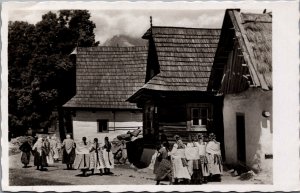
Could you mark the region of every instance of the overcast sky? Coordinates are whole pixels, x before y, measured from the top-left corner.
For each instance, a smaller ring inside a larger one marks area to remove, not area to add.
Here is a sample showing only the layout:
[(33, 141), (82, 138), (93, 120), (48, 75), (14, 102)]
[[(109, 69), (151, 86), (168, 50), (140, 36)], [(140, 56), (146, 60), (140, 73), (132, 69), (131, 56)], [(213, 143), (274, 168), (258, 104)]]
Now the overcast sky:
[[(153, 19), (153, 26), (169, 26), (202, 28), (220, 28), (222, 24), (223, 18), (225, 11), (223, 10), (90, 10), (91, 15), (91, 19), (96, 25), (95, 33), (96, 35), (96, 41), (100, 41), (101, 44), (113, 36), (122, 34), (140, 38), (145, 31), (150, 27), (150, 15)], [(41, 20), (43, 14), (47, 13), (47, 10), (18, 10), (9, 12), (9, 20), (14, 21), (25, 21), (34, 24)]]

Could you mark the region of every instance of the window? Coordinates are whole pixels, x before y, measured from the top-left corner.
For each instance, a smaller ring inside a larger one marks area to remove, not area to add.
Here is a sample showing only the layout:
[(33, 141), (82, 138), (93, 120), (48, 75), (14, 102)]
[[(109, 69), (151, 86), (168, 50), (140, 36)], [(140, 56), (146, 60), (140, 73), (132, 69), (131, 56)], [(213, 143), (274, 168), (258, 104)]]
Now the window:
[(208, 115), (208, 108), (206, 107), (201, 107), (197, 108), (192, 108), (192, 125), (195, 126), (201, 126), (206, 127), (207, 123)]
[(97, 120), (98, 124), (98, 132), (108, 132), (108, 120), (104, 120), (100, 119), (101, 120)]

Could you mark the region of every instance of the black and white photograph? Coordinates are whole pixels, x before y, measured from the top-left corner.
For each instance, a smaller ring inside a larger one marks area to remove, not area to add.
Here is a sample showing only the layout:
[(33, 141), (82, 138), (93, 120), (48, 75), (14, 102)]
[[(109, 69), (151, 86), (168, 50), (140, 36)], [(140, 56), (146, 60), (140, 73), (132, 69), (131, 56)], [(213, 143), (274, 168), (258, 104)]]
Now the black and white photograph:
[[(273, 160), (277, 156), (275, 151), (278, 145), (286, 143), (288, 149), (288, 138), (282, 141), (274, 140), (276, 131), (274, 119), (279, 117), (277, 113), (276, 85), (280, 81), (275, 81), (274, 70), (274, 33), (281, 33), (274, 26), (275, 11), (267, 3), (260, 6), (214, 6), (189, 9), (179, 5), (168, 9), (168, 5), (163, 3), (157, 8), (141, 4), (137, 7), (127, 2), (126, 7), (104, 4), (103, 8), (92, 6), (68, 6), (68, 3), (56, 7), (43, 5), (21, 6), (23, 5), (7, 6), (6, 16), (7, 38), (6, 52), (7, 58), (7, 113), (6, 132), (2, 131), (2, 138), (7, 145), (7, 151), (2, 152), (2, 157), (7, 157), (7, 168), (1, 172), (8, 171), (6, 184), (10, 187), (62, 187), (86, 185), (92, 186), (105, 185), (152, 185), (155, 189), (180, 186), (187, 188), (192, 187), (201, 190), (223, 185), (240, 186), (271, 186), (275, 184), (274, 175), (289, 166), (289, 162), (279, 164)], [(63, 191), (77, 190), (68, 188)], [(281, 113), (287, 113), (284, 108)]]

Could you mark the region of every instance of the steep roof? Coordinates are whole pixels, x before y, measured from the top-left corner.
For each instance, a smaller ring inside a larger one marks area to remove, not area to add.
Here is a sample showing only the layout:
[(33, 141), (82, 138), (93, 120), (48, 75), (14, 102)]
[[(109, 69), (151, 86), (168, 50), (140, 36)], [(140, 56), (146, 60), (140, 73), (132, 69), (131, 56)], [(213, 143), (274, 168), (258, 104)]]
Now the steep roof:
[[(247, 74), (239, 74), (242, 76), (246, 76), (250, 75), (249, 79), (250, 86), (259, 87), (265, 90), (272, 90), (272, 13), (266, 13), (259, 14), (249, 13), (242, 13), (238, 10), (234, 9), (230, 9), (226, 11), (222, 28), (221, 35), (212, 70), (212, 74), (210, 86), (214, 89), (220, 89), (223, 82), (227, 82), (227, 84), (233, 84), (235, 81), (225, 81), (228, 79), (233, 79), (229, 73), (233, 73), (243, 67), (235, 66), (234, 69), (228, 69), (226, 73), (223, 68), (226, 68), (226, 61), (228, 60), (230, 48), (235, 44), (235, 40), (237, 40), (239, 48), (240, 56), (242, 56), (245, 63), (245, 67), (247, 67)], [(235, 77), (237, 84), (239, 84), (239, 80)], [(241, 72), (245, 72), (245, 70), (240, 70)], [(226, 91), (231, 93), (232, 91)]]
[(136, 109), (136, 105), (124, 101), (142, 86), (144, 85), (147, 57), (147, 47), (90, 47), (86, 48), (80, 47), (77, 49), (76, 62), (76, 95), (64, 105), (64, 107), (87, 108), (105, 108), (109, 109), (113, 108), (120, 109)]
[(210, 73), (219, 39), (220, 29), (183, 28), (177, 27), (158, 27), (156, 26), (149, 29), (142, 38), (148, 39), (153, 38), (157, 55), (159, 66), (159, 73), (146, 83), (142, 88), (146, 89), (168, 91), (206, 91), (210, 75)]

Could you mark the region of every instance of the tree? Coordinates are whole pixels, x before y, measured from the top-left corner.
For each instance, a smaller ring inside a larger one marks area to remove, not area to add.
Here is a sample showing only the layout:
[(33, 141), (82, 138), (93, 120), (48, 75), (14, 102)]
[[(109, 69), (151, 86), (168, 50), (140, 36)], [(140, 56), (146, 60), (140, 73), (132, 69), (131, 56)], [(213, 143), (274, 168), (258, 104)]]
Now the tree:
[(44, 129), (46, 132), (53, 119), (58, 119), (52, 112), (57, 109), (61, 120), (64, 118), (60, 116), (62, 113), (61, 106), (71, 98), (75, 93), (75, 66), (70, 60), (68, 56), (76, 46), (97, 46), (99, 42), (95, 42), (95, 37), (94, 30), (96, 26), (90, 19), (90, 13), (85, 10), (62, 10), (57, 13), (49, 12), (42, 16), (42, 20), (35, 25), (17, 21), (9, 23), (8, 47), (9, 87), (9, 130), (19, 135), (24, 134), (30, 126), (33, 130)]

